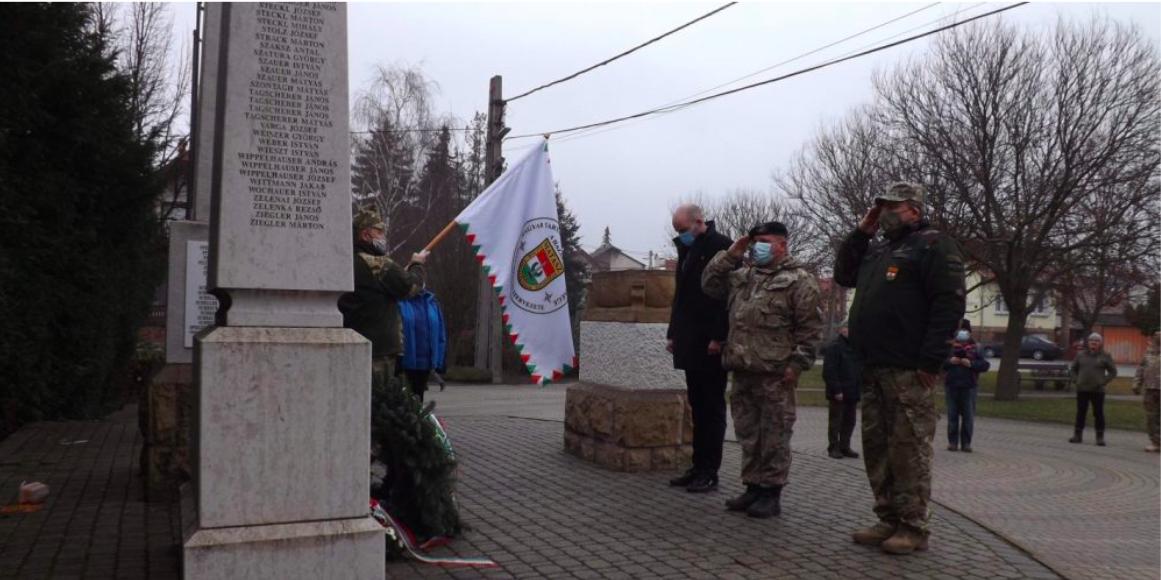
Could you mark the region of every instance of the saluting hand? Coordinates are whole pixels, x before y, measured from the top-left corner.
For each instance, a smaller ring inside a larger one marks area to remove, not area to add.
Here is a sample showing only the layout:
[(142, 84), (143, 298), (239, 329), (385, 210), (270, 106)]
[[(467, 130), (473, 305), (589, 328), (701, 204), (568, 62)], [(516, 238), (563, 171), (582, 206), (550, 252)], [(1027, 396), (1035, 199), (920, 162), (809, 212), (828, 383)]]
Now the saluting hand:
[(750, 244), (750, 240), (749, 236), (742, 236), (736, 240), (728, 250), (728, 254), (736, 258), (740, 258), (744, 257), (746, 251)]
[(878, 228), (878, 220), (882, 207), (883, 206), (877, 205), (869, 210), (860, 221), (858, 228), (859, 229), (868, 235), (874, 235)]

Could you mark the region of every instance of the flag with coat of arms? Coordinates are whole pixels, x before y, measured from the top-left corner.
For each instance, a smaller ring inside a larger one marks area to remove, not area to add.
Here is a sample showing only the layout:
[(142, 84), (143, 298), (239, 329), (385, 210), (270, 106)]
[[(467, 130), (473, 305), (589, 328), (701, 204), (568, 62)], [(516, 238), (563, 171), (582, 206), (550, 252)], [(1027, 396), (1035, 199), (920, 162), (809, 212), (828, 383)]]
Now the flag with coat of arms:
[(466, 237), (498, 297), (506, 336), (514, 344), (534, 383), (544, 385), (561, 378), (577, 365), (572, 335), (564, 270), (563, 248), (554, 193), (554, 186), (546, 139), (505, 172), (454, 219)]

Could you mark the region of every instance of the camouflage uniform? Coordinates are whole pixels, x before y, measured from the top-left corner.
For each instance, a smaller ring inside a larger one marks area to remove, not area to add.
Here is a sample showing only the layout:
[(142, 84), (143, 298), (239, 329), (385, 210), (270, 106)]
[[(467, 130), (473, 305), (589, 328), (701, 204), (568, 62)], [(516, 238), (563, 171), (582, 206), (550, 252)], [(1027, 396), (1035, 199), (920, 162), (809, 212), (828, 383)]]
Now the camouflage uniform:
[(1147, 417), (1147, 429), (1150, 440), (1153, 446), (1161, 446), (1161, 355), (1155, 343), (1151, 342), (1150, 346), (1136, 373), (1134, 384), (1134, 391), (1138, 393), (1144, 392), (1143, 401)]
[(707, 266), (702, 279), (703, 289), (708, 296), (729, 300), (729, 332), (723, 355), (723, 367), (734, 371), (734, 384), (729, 398), (736, 434), (743, 450), (742, 480), (746, 484), (766, 487), (783, 486), (786, 482), (791, 461), (790, 442), (796, 417), (796, 385), (786, 383), (783, 378), (788, 365), (802, 373), (813, 365), (816, 346), (821, 337), (822, 323), (819, 308), (820, 293), (816, 280), (791, 257), (766, 266), (740, 265), (741, 260), (721, 250)]
[[(849, 333), (853, 347), (864, 362), (862, 382), (862, 433), (866, 471), (875, 497), (875, 511), (881, 521), (892, 527), (901, 524), (926, 536), (930, 510), (932, 445), (937, 419), (932, 390), (921, 386), (918, 370), (937, 374), (950, 352), (951, 339), (965, 311), (964, 266), (960, 249), (954, 240), (920, 220), (873, 243), (870, 236), (858, 229), (847, 238), (837, 253), (833, 277), (840, 286), (858, 288), (849, 314)], [(897, 182), (881, 200), (924, 202), (922, 185)]]

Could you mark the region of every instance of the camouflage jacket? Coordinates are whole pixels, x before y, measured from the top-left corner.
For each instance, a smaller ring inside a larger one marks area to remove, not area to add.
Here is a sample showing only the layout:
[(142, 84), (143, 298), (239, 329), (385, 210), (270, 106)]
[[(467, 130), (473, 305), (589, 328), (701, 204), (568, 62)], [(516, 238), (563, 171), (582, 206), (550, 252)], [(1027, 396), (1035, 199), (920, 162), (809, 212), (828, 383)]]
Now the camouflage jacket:
[(354, 255), (354, 291), (343, 295), (338, 302), (344, 319), (344, 326), (355, 330), (372, 342), (372, 358), (394, 357), (403, 354), (403, 331), (397, 302), (418, 294), (424, 285), (422, 269), (418, 266), (412, 266), (406, 269), (388, 257), (375, 255), (357, 248)]
[(938, 373), (951, 351), (952, 338), (965, 312), (965, 270), (961, 251), (954, 239), (921, 221), (897, 235), (877, 240), (857, 229), (845, 239), (837, 253), (834, 269), (834, 280), (842, 287), (857, 288), (849, 315), (849, 334), (856, 351), (868, 367), (890, 367)]
[(1149, 348), (1146, 354), (1136, 372), (1133, 387), (1134, 392), (1139, 393), (1144, 389), (1149, 390), (1156, 390), (1161, 389), (1161, 354), (1156, 350)]
[(702, 279), (703, 290), (708, 296), (728, 300), (729, 330), (723, 358), (723, 366), (728, 369), (759, 373), (780, 373), (788, 364), (803, 372), (813, 366), (823, 327), (819, 307), (820, 293), (816, 280), (791, 257), (769, 266), (739, 265), (741, 260), (731, 256), (725, 251), (720, 251), (705, 268)]

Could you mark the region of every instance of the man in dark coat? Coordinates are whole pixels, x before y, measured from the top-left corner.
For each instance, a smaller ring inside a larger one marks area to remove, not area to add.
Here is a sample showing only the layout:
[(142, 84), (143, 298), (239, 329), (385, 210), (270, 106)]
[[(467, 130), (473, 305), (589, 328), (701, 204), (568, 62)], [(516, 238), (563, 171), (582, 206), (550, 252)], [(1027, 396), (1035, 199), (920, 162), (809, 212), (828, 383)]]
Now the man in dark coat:
[(354, 256), (354, 291), (341, 296), (338, 305), (344, 320), (344, 327), (354, 329), (372, 343), (373, 371), (390, 377), (394, 375), (395, 358), (403, 353), (403, 334), (398, 306), (398, 302), (418, 294), (423, 287), (423, 266), (429, 253), (425, 250), (414, 254), (405, 268), (386, 256), (385, 225), (375, 211), (363, 210), (355, 216), (353, 226), (355, 251)]
[(844, 321), (834, 340), (823, 349), (824, 358), (823, 375), (826, 397), (829, 402), (828, 435), (828, 453), (831, 458), (841, 459), (845, 457), (858, 458), (859, 454), (851, 449), (850, 442), (855, 425), (860, 394), (861, 367), (849, 341), (847, 325)]
[(726, 301), (712, 298), (703, 293), (701, 281), (704, 268), (718, 252), (728, 249), (732, 243), (731, 239), (717, 232), (712, 221), (707, 222), (701, 209), (695, 205), (687, 204), (677, 208), (673, 214), (672, 225), (679, 235), (674, 239), (678, 253), (675, 293), (667, 336), (667, 349), (674, 355), (674, 368), (685, 371), (688, 397), (693, 417), (693, 466), (688, 472), (670, 481), (670, 486), (684, 486), (690, 492), (707, 492), (716, 489), (726, 426), (726, 410), (725, 391), (728, 373), (721, 367), (721, 352), (729, 331)]

